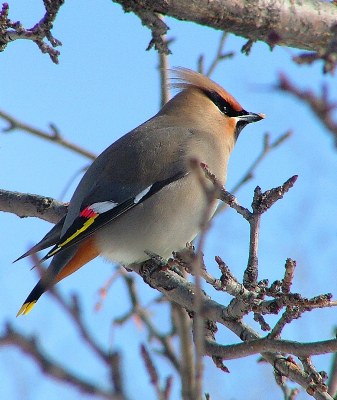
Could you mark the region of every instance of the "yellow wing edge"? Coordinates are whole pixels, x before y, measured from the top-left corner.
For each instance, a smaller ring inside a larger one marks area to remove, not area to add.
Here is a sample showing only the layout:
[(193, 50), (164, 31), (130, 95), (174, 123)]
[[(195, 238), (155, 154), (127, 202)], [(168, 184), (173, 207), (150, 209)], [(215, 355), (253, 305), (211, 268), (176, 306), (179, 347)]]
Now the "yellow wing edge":
[(31, 301), (33, 302), (24, 303), (18, 312), (16, 316), (17, 317), (21, 315), (27, 315), (32, 309), (36, 303), (36, 301)]
[(80, 229), (77, 230), (77, 231), (62, 242), (55, 246), (55, 248), (53, 249), (47, 254), (46, 259), (51, 257), (58, 253), (65, 245), (69, 243), (83, 232), (87, 230), (88, 229), (90, 225), (92, 225), (96, 218), (99, 214), (97, 214), (87, 220)]

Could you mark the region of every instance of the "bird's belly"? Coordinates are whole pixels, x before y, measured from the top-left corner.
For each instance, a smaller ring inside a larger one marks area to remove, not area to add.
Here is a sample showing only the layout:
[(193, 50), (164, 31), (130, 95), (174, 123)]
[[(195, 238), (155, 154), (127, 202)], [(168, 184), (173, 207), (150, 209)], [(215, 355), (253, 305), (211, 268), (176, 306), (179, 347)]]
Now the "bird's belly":
[[(186, 243), (194, 239), (200, 230), (200, 225), (207, 206), (206, 197), (200, 185), (194, 177), (188, 176), (179, 181), (172, 183), (142, 203), (137, 205), (117, 219), (104, 227), (95, 234), (96, 243), (103, 256), (109, 260), (127, 265), (144, 261), (149, 258), (145, 250), (167, 259), (171, 256), (173, 251), (179, 250), (185, 247)], [(200, 186), (191, 192), (191, 184)], [(212, 215), (215, 210), (216, 204), (212, 205)]]

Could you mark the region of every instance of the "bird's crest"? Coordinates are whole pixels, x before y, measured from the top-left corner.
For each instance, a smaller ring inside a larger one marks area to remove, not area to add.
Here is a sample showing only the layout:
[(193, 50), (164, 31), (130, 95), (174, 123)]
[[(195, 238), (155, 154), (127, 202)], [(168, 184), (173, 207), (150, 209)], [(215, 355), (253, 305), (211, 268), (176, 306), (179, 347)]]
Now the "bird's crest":
[(190, 87), (194, 87), (199, 89), (205, 92), (211, 93), (215, 93), (228, 103), (229, 103), (233, 110), (238, 112), (242, 110), (242, 106), (238, 103), (234, 97), (219, 85), (207, 77), (201, 74), (186, 68), (181, 67), (177, 67), (170, 70), (173, 75), (174, 75), (171, 79), (170, 87), (182, 90)]

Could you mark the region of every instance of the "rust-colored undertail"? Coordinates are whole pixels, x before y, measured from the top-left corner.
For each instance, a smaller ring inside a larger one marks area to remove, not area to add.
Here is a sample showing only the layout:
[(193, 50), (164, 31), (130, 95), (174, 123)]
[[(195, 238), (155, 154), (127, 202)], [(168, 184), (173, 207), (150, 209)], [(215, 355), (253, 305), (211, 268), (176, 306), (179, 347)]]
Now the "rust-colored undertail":
[(47, 280), (42, 278), (37, 284), (29, 295), (17, 314), (17, 316), (21, 315), (25, 315), (29, 313), (34, 306), (37, 301), (44, 292), (50, 287), (71, 274), (90, 261), (98, 256), (99, 252), (96, 246), (92, 237), (90, 237), (80, 244), (75, 254), (71, 259), (54, 278), (52, 276)]

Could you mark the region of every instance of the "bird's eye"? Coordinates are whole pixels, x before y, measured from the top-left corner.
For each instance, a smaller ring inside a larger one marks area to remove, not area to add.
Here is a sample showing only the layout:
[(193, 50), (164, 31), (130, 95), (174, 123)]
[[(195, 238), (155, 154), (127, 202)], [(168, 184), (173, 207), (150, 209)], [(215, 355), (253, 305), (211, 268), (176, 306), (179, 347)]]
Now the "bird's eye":
[(218, 107), (221, 112), (226, 115), (230, 117), (234, 116), (235, 114), (235, 112), (228, 102), (224, 100), (221, 96), (217, 103), (215, 103)]
[(222, 113), (229, 117), (233, 117), (237, 115), (237, 113), (229, 103), (222, 97), (217, 93), (212, 91), (210, 91), (205, 93), (213, 102), (218, 108)]

